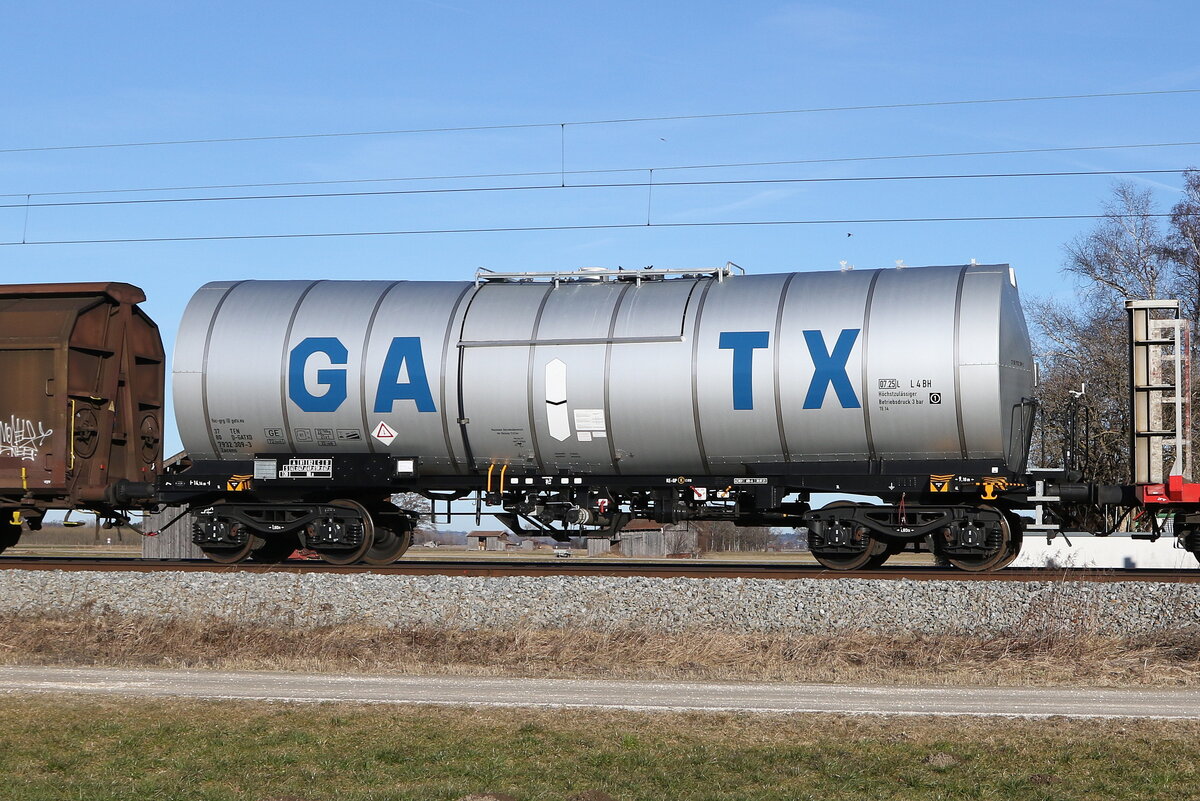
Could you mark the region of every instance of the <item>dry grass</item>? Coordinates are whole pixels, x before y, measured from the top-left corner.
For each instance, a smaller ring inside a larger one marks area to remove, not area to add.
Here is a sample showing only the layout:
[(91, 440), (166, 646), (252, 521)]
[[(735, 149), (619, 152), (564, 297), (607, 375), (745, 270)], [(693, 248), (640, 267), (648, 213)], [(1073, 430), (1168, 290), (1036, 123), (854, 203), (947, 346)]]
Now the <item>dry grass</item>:
[(1050, 629), (1005, 637), (753, 634), (706, 632), (671, 635), (632, 630), (605, 632), (584, 629), (489, 631), (442, 629), (393, 629), (346, 626), (295, 628), (246, 623), (154, 620), (145, 616), (72, 616), (68, 617), (0, 616), (0, 663), (296, 670), (338, 673), (344, 672), (785, 681), (892, 684), (995, 685), (1200, 686), (1200, 632), (1120, 638)]

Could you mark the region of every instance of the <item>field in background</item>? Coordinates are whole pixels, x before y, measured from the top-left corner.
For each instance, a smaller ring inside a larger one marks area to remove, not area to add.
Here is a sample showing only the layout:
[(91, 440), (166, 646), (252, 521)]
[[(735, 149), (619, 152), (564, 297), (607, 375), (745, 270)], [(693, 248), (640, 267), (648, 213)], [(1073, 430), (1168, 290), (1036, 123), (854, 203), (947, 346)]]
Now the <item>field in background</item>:
[[(1029, 536), (1014, 567), (1042, 566), (1107, 568), (1152, 567), (1192, 571), (1200, 569), (1191, 554), (1173, 547), (1169, 539), (1153, 543), (1121, 537), (1103, 538), (1072, 536), (1070, 545), (1061, 537), (1048, 545), (1043, 537)], [(134, 528), (98, 529), (88, 517), (83, 526), (67, 528), (51, 523), (39, 532), (26, 532), (18, 546), (4, 552), (10, 556), (140, 556), (143, 536)], [(547, 545), (532, 550), (478, 551), (457, 543), (436, 547), (414, 546), (402, 557), (402, 561), (437, 559), (502, 560), (556, 560), (555, 547)], [(755, 562), (817, 564), (809, 552), (794, 550), (773, 551), (709, 551), (692, 558), (708, 562)], [(905, 553), (890, 557), (887, 567), (933, 566), (937, 562), (931, 553)], [(630, 561), (634, 558), (615, 555), (588, 557), (586, 550), (558, 547), (570, 553), (570, 559)]]
[(136, 529), (128, 527), (115, 527), (108, 529), (95, 525), (93, 518), (85, 516), (82, 520), (83, 525), (66, 527), (53, 523), (48, 523), (39, 531), (23, 531), (20, 547), (59, 546), (83, 547), (102, 546), (141, 547), (142, 535)]
[(140, 556), (142, 548), (142, 535), (136, 529), (125, 527), (106, 529), (96, 525), (93, 517), (82, 516), (83, 525), (66, 527), (56, 522), (48, 522), (40, 531), (25, 531), (19, 544), (4, 551), (5, 556), (75, 556), (96, 557), (100, 556), (123, 557)]
[(562, 710), (434, 708), (340, 704), (283, 704), (6, 696), (0, 699), (0, 766), (5, 776), (5, 798), (18, 801), (76, 798), (92, 801), (134, 801), (156, 799), (288, 801), (449, 801), (491, 791), (515, 800), (618, 801), (748, 801), (964, 798), (1013, 799), (1174, 799), (1195, 797), (1200, 789), (1200, 723), (1186, 722), (1057, 720), (1053, 722), (959, 718), (861, 718), (803, 715), (773, 717), (723, 714), (640, 713)]
[[(143, 535), (130, 528), (97, 530), (90, 521), (84, 526), (68, 528), (50, 525), (37, 532), (26, 532), (18, 545), (5, 551), (3, 556), (141, 556)], [(504, 560), (559, 559), (554, 548), (546, 547), (533, 550), (486, 551), (468, 550), (465, 545), (443, 545), (435, 548), (414, 545), (401, 557), (401, 561), (432, 559)], [(798, 564), (812, 565), (817, 563), (807, 551), (716, 551), (703, 554), (696, 558), (703, 561), (738, 562), (794, 562)], [(902, 566), (935, 564), (930, 554), (901, 554), (891, 558), (888, 563)], [(632, 561), (631, 557), (614, 556), (588, 557), (585, 549), (558, 549), (569, 551), (571, 559)]]

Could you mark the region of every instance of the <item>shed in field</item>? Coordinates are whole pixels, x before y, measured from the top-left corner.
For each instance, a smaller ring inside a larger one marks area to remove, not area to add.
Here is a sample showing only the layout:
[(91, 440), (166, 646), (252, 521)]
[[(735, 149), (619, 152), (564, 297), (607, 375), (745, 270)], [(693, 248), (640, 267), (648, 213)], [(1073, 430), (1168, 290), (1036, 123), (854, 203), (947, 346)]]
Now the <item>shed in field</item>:
[(697, 534), (688, 528), (686, 523), (666, 524), (645, 520), (633, 520), (617, 534), (621, 555), (633, 557), (663, 557), (673, 555), (693, 555), (698, 552)]
[(508, 538), (508, 531), (474, 531), (467, 534), (467, 551), (504, 551), (514, 544)]
[(587, 547), (587, 557), (609, 556), (619, 553), (617, 543), (606, 537), (588, 537), (586, 541)]
[(163, 511), (145, 515), (142, 525), (142, 531), (148, 535), (152, 532), (158, 532), (153, 536), (143, 536), (142, 541), (142, 557), (153, 559), (205, 559), (204, 553), (192, 543), (192, 526), (195, 516), (188, 512), (177, 518), (181, 510), (177, 508), (167, 508)]

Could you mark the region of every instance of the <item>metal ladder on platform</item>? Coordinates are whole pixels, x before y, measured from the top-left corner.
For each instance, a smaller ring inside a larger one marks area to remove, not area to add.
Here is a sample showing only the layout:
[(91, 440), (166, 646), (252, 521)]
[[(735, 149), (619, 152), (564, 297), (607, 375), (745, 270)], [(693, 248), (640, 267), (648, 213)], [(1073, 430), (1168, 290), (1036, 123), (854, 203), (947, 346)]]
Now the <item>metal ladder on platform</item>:
[(1130, 444), (1132, 478), (1134, 484), (1163, 484), (1171, 475), (1190, 476), (1190, 365), (1187, 321), (1180, 319), (1178, 300), (1132, 300), (1125, 303), (1129, 318), (1131, 439)]
[[(1170, 476), (1189, 477), (1191, 449), (1190, 393), (1191, 389), (1190, 334), (1187, 321), (1180, 319), (1179, 300), (1130, 300), (1125, 303), (1129, 322), (1130, 450), (1132, 482), (1139, 485), (1165, 484)], [(1049, 541), (1060, 532), (1060, 525), (1046, 519), (1045, 504), (1061, 501), (1059, 496), (1046, 493), (1056, 468), (1032, 468), (1028, 471), (1034, 478), (1034, 492), (1028, 499), (1035, 504), (1035, 520), (1026, 526), (1026, 532), (1043, 532)], [(1148, 538), (1158, 537), (1156, 533), (1140, 535)], [(1142, 538), (1135, 532), (1132, 537)]]

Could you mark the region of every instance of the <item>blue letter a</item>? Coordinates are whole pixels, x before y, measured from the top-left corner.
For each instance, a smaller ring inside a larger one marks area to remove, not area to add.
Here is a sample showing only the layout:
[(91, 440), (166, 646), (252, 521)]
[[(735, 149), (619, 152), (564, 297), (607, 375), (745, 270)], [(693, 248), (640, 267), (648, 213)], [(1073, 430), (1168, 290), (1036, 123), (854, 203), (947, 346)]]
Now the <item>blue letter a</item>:
[[(420, 337), (395, 337), (392, 341), (386, 356), (378, 385), (374, 409), (375, 413), (390, 413), (396, 400), (414, 400), (418, 412), (436, 412), (425, 371)], [(408, 383), (399, 383), (400, 372), (407, 365)]]
[(827, 351), (822, 332), (818, 330), (804, 330), (804, 335), (814, 366), (814, 373), (803, 405), (804, 409), (816, 409), (822, 407), (828, 385), (832, 385), (842, 408), (860, 408), (860, 404), (846, 371), (846, 365), (860, 329), (843, 329), (831, 353)]

